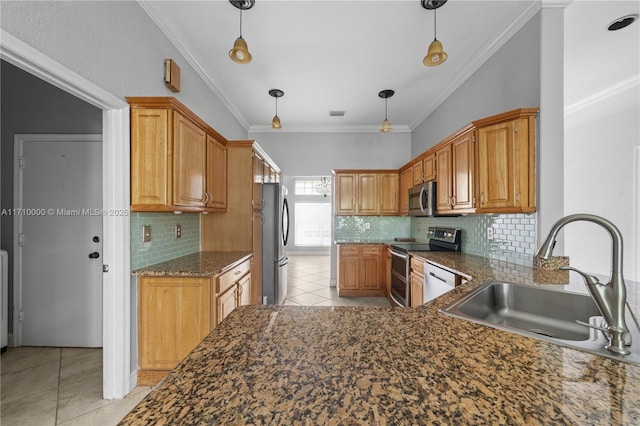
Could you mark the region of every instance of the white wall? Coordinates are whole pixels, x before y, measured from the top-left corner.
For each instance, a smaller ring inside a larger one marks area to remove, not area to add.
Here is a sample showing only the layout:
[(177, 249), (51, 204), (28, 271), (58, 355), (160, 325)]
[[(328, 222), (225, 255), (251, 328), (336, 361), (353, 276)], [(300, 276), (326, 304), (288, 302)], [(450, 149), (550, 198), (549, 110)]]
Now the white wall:
[[(0, 26), (4, 30), (107, 91), (120, 98), (127, 96), (174, 96), (228, 139), (242, 139), (246, 137), (246, 131), (230, 113), (147, 15), (135, 1), (4, 1), (0, 2)], [(181, 68), (181, 92), (175, 94), (165, 87), (163, 80), (165, 58), (173, 58)]]

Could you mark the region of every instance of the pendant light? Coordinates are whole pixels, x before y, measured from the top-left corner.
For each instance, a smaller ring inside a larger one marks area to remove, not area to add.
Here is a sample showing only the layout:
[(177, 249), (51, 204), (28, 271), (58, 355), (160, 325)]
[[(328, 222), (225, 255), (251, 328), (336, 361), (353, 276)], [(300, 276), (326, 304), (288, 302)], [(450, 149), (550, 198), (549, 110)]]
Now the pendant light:
[(425, 9), (434, 11), (434, 40), (429, 46), (428, 51), (423, 61), (423, 65), (431, 67), (439, 65), (445, 62), (448, 56), (446, 52), (444, 52), (442, 44), (437, 38), (436, 33), (436, 9), (445, 4), (447, 0), (421, 0), (421, 4)]
[(380, 132), (387, 133), (387, 132), (391, 132), (393, 130), (389, 121), (387, 117), (387, 99), (393, 96), (395, 92), (394, 91), (390, 89), (386, 89), (379, 92), (379, 97), (385, 99), (385, 117), (380, 129)]
[(244, 64), (251, 62), (253, 56), (249, 53), (246, 41), (242, 38), (242, 11), (250, 9), (254, 6), (256, 0), (229, 0), (232, 5), (240, 10), (240, 36), (235, 41), (233, 47), (229, 52), (229, 55), (232, 60), (237, 63)]
[(271, 128), (276, 129), (281, 129), (282, 127), (281, 122), (277, 114), (277, 100), (284, 95), (284, 91), (277, 89), (272, 89), (268, 91), (269, 95), (275, 98), (276, 108), (275, 112), (276, 111), (275, 115), (272, 120), (271, 124)]

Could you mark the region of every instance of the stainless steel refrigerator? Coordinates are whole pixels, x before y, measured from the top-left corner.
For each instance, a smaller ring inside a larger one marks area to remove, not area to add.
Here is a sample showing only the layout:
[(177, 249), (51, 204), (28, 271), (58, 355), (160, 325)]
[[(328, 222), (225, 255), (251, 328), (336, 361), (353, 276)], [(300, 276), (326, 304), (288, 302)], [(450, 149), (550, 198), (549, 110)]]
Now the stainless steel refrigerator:
[(264, 217), (263, 228), (262, 254), (263, 258), (262, 286), (263, 304), (282, 304), (287, 294), (287, 268), (288, 260), (285, 249), (288, 240), (289, 228), (289, 210), (286, 197), (288, 189), (279, 183), (264, 183), (263, 188), (264, 205), (262, 212)]

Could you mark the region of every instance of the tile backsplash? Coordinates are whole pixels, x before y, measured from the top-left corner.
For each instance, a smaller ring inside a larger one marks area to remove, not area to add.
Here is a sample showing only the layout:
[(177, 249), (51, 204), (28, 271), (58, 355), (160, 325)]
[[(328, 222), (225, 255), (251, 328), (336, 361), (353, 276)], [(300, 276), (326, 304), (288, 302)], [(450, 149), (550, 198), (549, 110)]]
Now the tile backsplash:
[[(411, 231), (411, 225), (410, 218), (406, 217), (384, 216), (334, 216), (334, 222), (335, 226), (334, 233), (334, 240), (346, 239), (351, 240), (392, 240), (396, 237), (410, 237)], [(370, 224), (368, 230), (366, 224)]]
[[(131, 266), (132, 270), (196, 252), (200, 250), (200, 219), (198, 213), (191, 213), (175, 214), (171, 212), (165, 213), (132, 213), (130, 223), (131, 245)], [(150, 242), (143, 243), (143, 229), (144, 225), (150, 225), (152, 237)], [(181, 225), (181, 238), (175, 238), (175, 228), (177, 224)]]
[[(426, 231), (429, 226), (442, 226), (462, 229), (462, 252), (480, 255), (489, 258), (527, 266), (531, 266), (536, 248), (536, 213), (530, 214), (484, 214), (453, 217), (419, 218), (411, 218), (411, 236), (419, 240), (426, 240)], [(494, 240), (487, 239), (487, 231), (489, 227), (493, 228)]]

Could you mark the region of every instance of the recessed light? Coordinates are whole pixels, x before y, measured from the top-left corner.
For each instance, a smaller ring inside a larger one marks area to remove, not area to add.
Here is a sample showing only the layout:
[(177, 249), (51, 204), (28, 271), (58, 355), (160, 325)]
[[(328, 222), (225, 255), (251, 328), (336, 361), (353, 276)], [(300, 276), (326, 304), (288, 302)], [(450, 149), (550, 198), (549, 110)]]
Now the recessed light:
[(619, 30), (628, 26), (634, 22), (638, 17), (638, 14), (630, 14), (617, 19), (610, 24), (609, 23), (608, 30), (610, 31), (614, 31)]
[(330, 110), (329, 112), (329, 116), (334, 117), (341, 117), (345, 115), (345, 111), (343, 110)]

